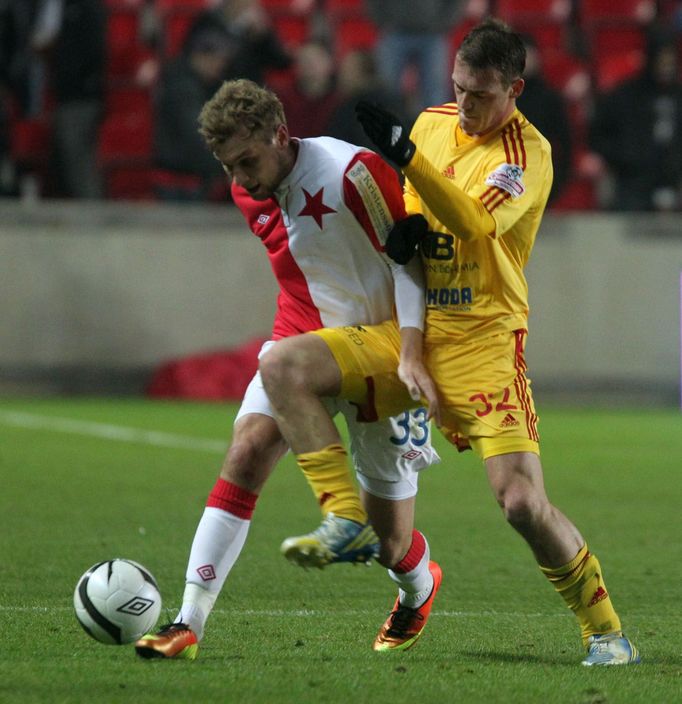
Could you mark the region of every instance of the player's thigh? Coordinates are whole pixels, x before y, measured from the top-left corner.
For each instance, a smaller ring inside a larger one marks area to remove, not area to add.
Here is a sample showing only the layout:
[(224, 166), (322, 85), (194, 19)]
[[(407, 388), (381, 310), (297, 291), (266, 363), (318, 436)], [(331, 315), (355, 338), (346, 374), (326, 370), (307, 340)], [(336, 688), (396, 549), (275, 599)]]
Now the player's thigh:
[(538, 452), (537, 420), (524, 357), (525, 331), (517, 331), (489, 337), (476, 344), (434, 345), (428, 348), (426, 354), (427, 364), (439, 389), (443, 405), (443, 434), (452, 441), (459, 436), (467, 437), (474, 450), (483, 458), (514, 452)]
[(400, 356), (400, 334), (394, 321), (387, 321), (378, 325), (368, 326), (350, 326), (323, 329), (309, 333), (323, 338), (334, 357), (341, 373), (341, 387), (339, 397), (357, 404), (362, 418), (368, 420), (387, 417), (400, 413), (414, 404), (397, 373)]
[(315, 334), (301, 334), (279, 340), (259, 357), (260, 361), (259, 368), (272, 399), (277, 403), (279, 394), (290, 394), (291, 388), (304, 389), (319, 396), (336, 395), (339, 391), (341, 380), (341, 373), (337, 365), (335, 358), (325, 340)]
[[(249, 383), (245, 392), (239, 409), (235, 418), (235, 426), (243, 416), (250, 414), (256, 413), (274, 418), (274, 413), (263, 385), (260, 372), (257, 370), (254, 376)], [(275, 345), (275, 341), (269, 340), (264, 343), (258, 355), (259, 360)]]

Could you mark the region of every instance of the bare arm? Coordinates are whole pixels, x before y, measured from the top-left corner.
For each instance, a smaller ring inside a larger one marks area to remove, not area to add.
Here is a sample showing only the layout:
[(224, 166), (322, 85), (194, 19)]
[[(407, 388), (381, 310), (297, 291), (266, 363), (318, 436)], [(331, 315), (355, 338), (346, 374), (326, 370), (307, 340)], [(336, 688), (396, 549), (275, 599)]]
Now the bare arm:
[(417, 328), (405, 327), (400, 329), (401, 341), (401, 352), (398, 370), (398, 376), (406, 386), (412, 398), (416, 401), (424, 400), (428, 408), (428, 419), (433, 418), (436, 424), (440, 425), (440, 403), (436, 387), (424, 364), (423, 357), (423, 332)]

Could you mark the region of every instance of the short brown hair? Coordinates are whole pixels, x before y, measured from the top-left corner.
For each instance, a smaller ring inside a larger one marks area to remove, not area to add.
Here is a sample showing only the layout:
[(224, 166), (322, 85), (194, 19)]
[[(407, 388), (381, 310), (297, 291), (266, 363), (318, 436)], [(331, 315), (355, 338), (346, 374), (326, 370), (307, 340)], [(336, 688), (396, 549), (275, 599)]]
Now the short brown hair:
[(462, 62), (474, 69), (485, 69), (492, 68), (499, 72), (503, 81), (508, 84), (521, 77), (525, 68), (526, 52), (521, 36), (502, 21), (492, 18), (488, 18), (471, 30), (464, 38), (458, 50), (457, 55)]
[(258, 85), (251, 80), (239, 79), (224, 82), (211, 99), (206, 102), (199, 115), (199, 131), (211, 150), (245, 129), (249, 135), (261, 134), (264, 140), (271, 139), (280, 124), (286, 124), (283, 107), (278, 97), (271, 91)]

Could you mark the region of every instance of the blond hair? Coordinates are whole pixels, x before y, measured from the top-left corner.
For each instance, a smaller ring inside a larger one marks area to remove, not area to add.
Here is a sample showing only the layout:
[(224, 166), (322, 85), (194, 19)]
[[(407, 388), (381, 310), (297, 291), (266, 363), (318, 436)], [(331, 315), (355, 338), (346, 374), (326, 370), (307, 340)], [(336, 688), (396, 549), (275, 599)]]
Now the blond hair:
[(199, 132), (204, 138), (211, 151), (238, 133), (246, 132), (249, 136), (258, 136), (267, 141), (273, 137), (279, 125), (286, 124), (283, 107), (278, 97), (271, 91), (247, 79), (239, 79), (224, 82), (211, 99), (204, 104), (199, 116)]

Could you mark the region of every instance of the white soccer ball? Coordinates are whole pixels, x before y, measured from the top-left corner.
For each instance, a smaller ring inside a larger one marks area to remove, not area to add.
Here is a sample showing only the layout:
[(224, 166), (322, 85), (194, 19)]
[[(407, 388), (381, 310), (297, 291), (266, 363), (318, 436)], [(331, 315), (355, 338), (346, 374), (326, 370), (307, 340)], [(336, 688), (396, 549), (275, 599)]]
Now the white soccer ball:
[(160, 614), (162, 601), (156, 581), (149, 571), (143, 566), (131, 560), (116, 558), (95, 564), (81, 576), (77, 584), (74, 593), (74, 605), (77, 619), (85, 631), (94, 639), (105, 644), (125, 644), (133, 642), (152, 629), (156, 623)]

